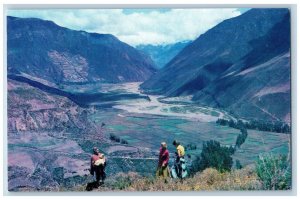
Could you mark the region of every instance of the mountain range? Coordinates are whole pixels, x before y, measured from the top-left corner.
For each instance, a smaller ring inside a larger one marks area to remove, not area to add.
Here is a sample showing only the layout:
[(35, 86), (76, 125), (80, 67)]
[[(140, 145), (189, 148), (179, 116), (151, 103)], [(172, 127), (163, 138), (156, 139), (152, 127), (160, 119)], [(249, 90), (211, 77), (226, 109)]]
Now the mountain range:
[(226, 20), (199, 36), (197, 39), (187, 46), (161, 70), (143, 83), (141, 87), (146, 93), (159, 94), (170, 96), (178, 96), (193, 95), (193, 99), (197, 104), (220, 108), (224, 109), (240, 117), (249, 118), (255, 118), (267, 120), (282, 120), (288, 122), (290, 121), (290, 20), (290, 14), (288, 9), (252, 9), (239, 16)]
[(224, 21), (201, 35), (195, 41), (181, 42), (170, 45), (141, 45), (136, 48), (122, 42), (112, 35), (108, 34), (89, 33), (84, 31), (76, 31), (61, 27), (50, 21), (32, 18), (25, 18), (7, 17), (7, 48), (8, 74), (21, 76), (52, 85), (104, 82), (112, 83), (146, 81), (140, 86), (144, 93), (171, 96), (183, 96), (192, 95), (194, 103), (223, 109), (239, 117), (252, 119), (275, 120), (290, 122), (290, 83), (291, 79), (290, 58), (290, 14), (288, 9), (252, 9), (239, 16)]
[(153, 62), (149, 57), (127, 44), (122, 42), (112, 35), (108, 34), (89, 33), (84, 31), (74, 31), (57, 25), (53, 22), (34, 18), (20, 18), (7, 16), (7, 48), (8, 74), (23, 74), (49, 81), (56, 84), (95, 82), (104, 82), (115, 83), (124, 82), (143, 81), (147, 79), (156, 71)]
[(143, 52), (151, 57), (151, 58), (155, 63), (157, 68), (160, 69), (162, 68), (172, 59), (185, 47), (190, 43), (192, 42), (190, 41), (180, 41), (182, 42), (172, 43), (174, 44), (156, 45), (140, 45), (136, 46), (137, 49)]

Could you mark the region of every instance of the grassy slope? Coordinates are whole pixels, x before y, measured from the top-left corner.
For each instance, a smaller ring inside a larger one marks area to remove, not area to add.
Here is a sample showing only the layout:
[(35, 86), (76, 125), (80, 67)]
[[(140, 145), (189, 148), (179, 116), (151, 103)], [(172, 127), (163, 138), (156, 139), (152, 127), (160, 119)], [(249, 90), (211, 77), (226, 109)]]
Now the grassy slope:
[[(114, 176), (107, 179), (104, 185), (97, 189), (92, 190), (95, 192), (114, 191), (181, 191), (212, 191), (216, 190), (220, 191), (241, 190), (261, 190), (262, 188), (261, 184), (254, 170), (253, 166), (248, 166), (244, 168), (239, 170), (234, 170), (230, 172), (221, 173), (214, 169), (210, 168), (207, 169), (202, 172), (198, 172), (192, 177), (185, 179), (182, 181), (174, 179), (169, 179), (167, 183), (162, 179), (148, 178), (142, 177), (134, 173), (122, 174), (118, 174)], [(81, 186), (72, 189), (72, 191), (85, 191), (85, 186)], [(65, 188), (61, 188), (61, 191), (65, 191)]]

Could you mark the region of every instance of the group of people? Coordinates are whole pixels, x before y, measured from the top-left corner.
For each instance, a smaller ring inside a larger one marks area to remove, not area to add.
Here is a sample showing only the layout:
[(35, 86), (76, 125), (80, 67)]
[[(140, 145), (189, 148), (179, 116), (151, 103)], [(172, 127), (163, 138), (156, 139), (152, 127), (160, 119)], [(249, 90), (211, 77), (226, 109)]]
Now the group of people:
[(187, 176), (187, 172), (185, 162), (185, 157), (184, 159), (185, 154), (185, 150), (184, 148), (178, 141), (174, 140), (173, 143), (176, 149), (174, 163), (170, 171), (169, 164), (170, 155), (169, 153), (166, 142), (162, 142), (161, 144), (159, 156), (159, 160), (156, 175), (157, 177), (161, 177), (165, 178), (169, 177), (176, 178), (184, 178)]
[[(187, 176), (187, 173), (185, 165), (185, 160), (184, 158), (185, 154), (185, 150), (184, 148), (178, 141), (174, 140), (173, 143), (176, 149), (174, 163), (170, 171), (169, 164), (170, 155), (169, 153), (166, 142), (162, 142), (161, 145), (159, 152), (158, 167), (157, 166), (156, 176), (165, 178), (169, 177), (176, 178), (181, 178), (181, 179)], [(106, 176), (105, 171), (106, 163), (106, 159), (104, 155), (105, 154), (100, 153), (98, 148), (94, 146), (93, 151), (93, 153), (91, 157), (91, 167), (90, 171), (91, 175), (95, 174), (96, 178), (96, 182), (98, 186), (103, 183)]]

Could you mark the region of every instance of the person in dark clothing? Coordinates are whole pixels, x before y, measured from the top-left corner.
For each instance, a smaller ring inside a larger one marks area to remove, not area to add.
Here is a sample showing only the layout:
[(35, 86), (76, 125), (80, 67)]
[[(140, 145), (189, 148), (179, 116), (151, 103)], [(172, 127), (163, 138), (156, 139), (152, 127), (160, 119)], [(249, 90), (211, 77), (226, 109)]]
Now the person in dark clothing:
[(105, 178), (105, 172), (106, 160), (104, 156), (104, 154), (100, 153), (98, 148), (94, 147), (93, 150), (93, 155), (91, 157), (91, 169), (90, 171), (91, 175), (96, 175), (96, 181), (99, 186), (101, 182), (102, 183), (103, 183)]

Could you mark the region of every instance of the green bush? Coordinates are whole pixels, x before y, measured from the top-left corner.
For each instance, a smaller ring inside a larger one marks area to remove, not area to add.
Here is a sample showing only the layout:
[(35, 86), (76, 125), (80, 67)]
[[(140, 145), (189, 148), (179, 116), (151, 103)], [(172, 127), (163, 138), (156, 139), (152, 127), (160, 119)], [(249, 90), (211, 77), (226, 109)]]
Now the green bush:
[(197, 149), (197, 145), (192, 143), (186, 145), (186, 150), (196, 150)]
[(124, 144), (128, 144), (128, 141), (124, 139), (122, 139), (119, 137), (113, 134), (110, 134), (110, 140), (114, 141), (118, 143)]
[(256, 172), (261, 181), (265, 190), (286, 190), (291, 189), (291, 169), (290, 162), (287, 158), (286, 156), (278, 155), (280, 156), (275, 156), (271, 154), (263, 154), (265, 155), (260, 155), (259, 158), (256, 163)]
[(127, 190), (133, 183), (142, 178), (142, 177), (137, 174), (138, 173), (131, 172), (127, 172), (129, 173), (119, 173), (114, 176), (110, 183), (106, 183), (106, 184), (110, 189), (115, 190)]
[(242, 169), (243, 167), (238, 159), (237, 161), (236, 159), (236, 169)]
[(203, 146), (202, 151), (200, 157), (199, 168), (201, 171), (207, 168), (211, 167), (216, 169), (221, 172), (228, 171), (230, 171), (233, 163), (232, 156), (235, 150), (231, 147), (222, 146), (219, 142), (212, 140), (203, 143)]
[(132, 183), (132, 181), (129, 176), (120, 176), (122, 177), (117, 177), (117, 179), (115, 183), (113, 185), (113, 189), (118, 190), (123, 190), (129, 187)]
[(121, 139), (120, 142), (122, 144), (128, 144), (128, 141), (123, 139)]

